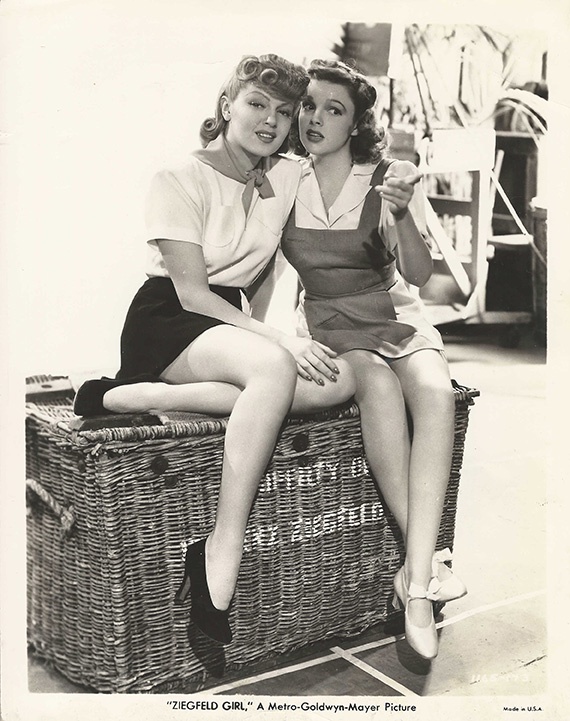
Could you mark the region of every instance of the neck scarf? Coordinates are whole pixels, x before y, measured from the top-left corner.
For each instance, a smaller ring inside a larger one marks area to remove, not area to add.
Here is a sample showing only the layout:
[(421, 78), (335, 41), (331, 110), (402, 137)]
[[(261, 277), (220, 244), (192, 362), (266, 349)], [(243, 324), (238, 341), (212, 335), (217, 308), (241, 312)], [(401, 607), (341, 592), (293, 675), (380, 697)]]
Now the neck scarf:
[(240, 166), (238, 159), (231, 149), (222, 133), (217, 138), (209, 143), (206, 148), (195, 151), (191, 154), (225, 176), (244, 184), (245, 188), (242, 194), (242, 201), (246, 215), (249, 211), (253, 197), (254, 188), (257, 188), (261, 199), (275, 197), (273, 189), (266, 173), (272, 166), (271, 158), (262, 158), (255, 168), (245, 171)]

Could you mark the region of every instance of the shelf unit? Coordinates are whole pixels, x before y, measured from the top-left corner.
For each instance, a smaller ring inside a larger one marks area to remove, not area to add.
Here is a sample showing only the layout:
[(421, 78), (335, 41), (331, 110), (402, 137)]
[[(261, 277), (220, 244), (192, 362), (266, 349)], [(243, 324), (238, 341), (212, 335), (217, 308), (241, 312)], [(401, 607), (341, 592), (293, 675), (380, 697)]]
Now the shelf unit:
[[(503, 190), (495, 182), (499, 174), (504, 151), (496, 152), (494, 129), (469, 129), (440, 130), (420, 154), (420, 169), (424, 175), (424, 183), (428, 185), (431, 174), (465, 173), (470, 177), (470, 197), (457, 197), (427, 192), (426, 215), (428, 229), (437, 246), (433, 249), (434, 274), (428, 283), (417, 293), (425, 305), (430, 320), (437, 326), (456, 322), (507, 325), (531, 324), (532, 312), (511, 310), (492, 310), (487, 307), (487, 286), (489, 263), (496, 247), (528, 245), (533, 238), (527, 233), (493, 235), (493, 208), (497, 206), (497, 187), (502, 198)], [(440, 216), (469, 217), (471, 229), (467, 250), (463, 245), (460, 253), (440, 222)]]

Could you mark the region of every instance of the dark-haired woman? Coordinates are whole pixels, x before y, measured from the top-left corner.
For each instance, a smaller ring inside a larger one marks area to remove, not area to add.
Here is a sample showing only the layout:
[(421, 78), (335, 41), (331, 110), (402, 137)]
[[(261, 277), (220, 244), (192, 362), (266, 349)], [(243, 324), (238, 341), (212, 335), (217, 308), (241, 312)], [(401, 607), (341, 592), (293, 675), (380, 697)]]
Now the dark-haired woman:
[(314, 340), (289, 336), (253, 318), (242, 310), (241, 291), (251, 287), (269, 264), (279, 244), (281, 233), (294, 201), (300, 174), (299, 163), (278, 154), (287, 144), (292, 118), (309, 81), (304, 69), (274, 55), (244, 58), (220, 92), (214, 117), (205, 121), (200, 132), (204, 148), (194, 153), (185, 167), (155, 175), (147, 204), (148, 279), (136, 295), (129, 310), (121, 338), (121, 366), (116, 379), (89, 380), (77, 391), (75, 413), (85, 416), (117, 412), (157, 410), (182, 410), (229, 415), (225, 438), (223, 470), (214, 526), (209, 536), (190, 545), (186, 553), (185, 575), (176, 598), (181, 601), (191, 592), (191, 618), (205, 634), (222, 643), (231, 642), (228, 610), (236, 585), (248, 517), (257, 487), (272, 453), (280, 426), (289, 411), (311, 411), (345, 401), (354, 393), (353, 374), (344, 361), (337, 361), (335, 352)]
[[(314, 61), (307, 71), (311, 79), (299, 113), (297, 153), (307, 156), (295, 206), (282, 238), (282, 251), (297, 271), (305, 289), (304, 309), (309, 333), (316, 340), (333, 349), (350, 364), (356, 375), (356, 400), (360, 408), (363, 439), (368, 461), (405, 540), (406, 558), (394, 581), (395, 595), (405, 607), (406, 635), (411, 646), (425, 658), (433, 658), (439, 649), (431, 601), (456, 599), (467, 589), (434, 552), (451, 462), (454, 428), (454, 398), (440, 334), (429, 323), (404, 281), (421, 287), (431, 276), (432, 260), (426, 237), (420, 176), (412, 163), (385, 159), (384, 131), (377, 125), (373, 109), (377, 91), (364, 76), (338, 61)], [(412, 417), (413, 437), (409, 435), (406, 408)]]

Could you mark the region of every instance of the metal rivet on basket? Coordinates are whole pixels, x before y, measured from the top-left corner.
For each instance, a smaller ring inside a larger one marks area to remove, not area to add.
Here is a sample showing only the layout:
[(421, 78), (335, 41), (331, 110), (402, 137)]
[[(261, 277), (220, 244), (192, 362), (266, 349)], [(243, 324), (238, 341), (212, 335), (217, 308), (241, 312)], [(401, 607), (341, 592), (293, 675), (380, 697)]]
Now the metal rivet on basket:
[(302, 452), (308, 449), (309, 445), (309, 438), (308, 434), (304, 433), (299, 433), (293, 438), (292, 443), (293, 449), (297, 452)]
[(157, 456), (151, 461), (150, 466), (152, 470), (155, 474), (159, 475), (165, 472), (169, 465), (168, 460), (163, 456)]
[(168, 489), (176, 487), (178, 484), (178, 479), (175, 477), (167, 477), (164, 482), (164, 486)]

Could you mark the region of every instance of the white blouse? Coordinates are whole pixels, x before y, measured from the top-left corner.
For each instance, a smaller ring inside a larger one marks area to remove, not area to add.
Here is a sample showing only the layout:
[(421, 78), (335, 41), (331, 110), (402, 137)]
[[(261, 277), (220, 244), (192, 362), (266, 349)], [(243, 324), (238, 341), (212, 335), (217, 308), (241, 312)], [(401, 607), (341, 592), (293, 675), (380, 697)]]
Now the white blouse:
[(181, 169), (156, 173), (147, 200), (146, 219), (148, 252), (147, 276), (169, 276), (156, 240), (164, 239), (195, 243), (202, 247), (210, 284), (244, 288), (250, 285), (266, 266), (278, 247), (282, 230), (293, 205), (301, 173), (299, 162), (283, 157), (266, 173), (276, 196), (272, 198), (261, 199), (256, 188), (247, 217), (242, 202), (243, 184), (225, 176), (196, 158), (191, 157), (187, 165)]

